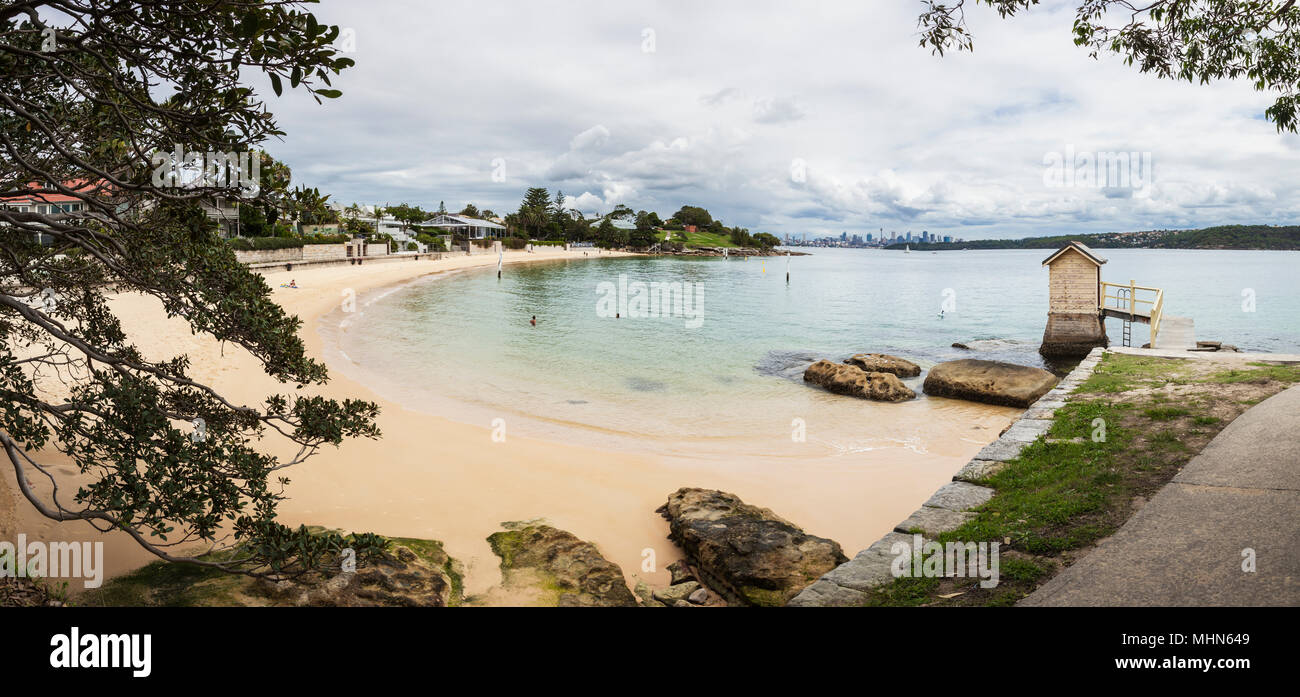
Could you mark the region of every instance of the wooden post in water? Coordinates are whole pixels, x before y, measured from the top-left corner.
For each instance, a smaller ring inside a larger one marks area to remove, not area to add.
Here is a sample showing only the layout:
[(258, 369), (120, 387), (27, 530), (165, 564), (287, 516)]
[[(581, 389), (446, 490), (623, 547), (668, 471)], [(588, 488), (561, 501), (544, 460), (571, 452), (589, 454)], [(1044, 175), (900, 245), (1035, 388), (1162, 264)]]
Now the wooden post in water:
[(1051, 358), (1070, 358), (1086, 356), (1093, 347), (1109, 345), (1102, 314), (1101, 266), (1107, 261), (1081, 243), (1072, 240), (1068, 245), (1055, 252), (1042, 263), (1049, 268), (1049, 307), (1047, 324), (1039, 351), (1043, 356)]

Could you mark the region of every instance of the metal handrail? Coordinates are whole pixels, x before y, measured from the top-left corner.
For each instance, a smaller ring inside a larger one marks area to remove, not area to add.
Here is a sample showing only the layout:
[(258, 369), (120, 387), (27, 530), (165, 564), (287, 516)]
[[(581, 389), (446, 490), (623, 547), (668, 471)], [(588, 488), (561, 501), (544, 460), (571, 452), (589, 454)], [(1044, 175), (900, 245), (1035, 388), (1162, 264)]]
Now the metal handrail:
[[(1139, 286), (1132, 279), (1129, 284), (1120, 284), (1105, 282), (1101, 282), (1100, 287), (1101, 297), (1099, 303), (1099, 310), (1110, 309), (1128, 312), (1130, 321), (1136, 318), (1136, 305), (1140, 303), (1152, 306), (1147, 316), (1151, 329), (1151, 341), (1153, 346), (1159, 329), (1163, 312), (1163, 290), (1155, 287)], [(1137, 291), (1145, 291), (1154, 293), (1152, 299), (1137, 298)], [(1107, 300), (1114, 300), (1116, 305), (1108, 306)], [(1107, 293), (1113, 288), (1114, 294)]]

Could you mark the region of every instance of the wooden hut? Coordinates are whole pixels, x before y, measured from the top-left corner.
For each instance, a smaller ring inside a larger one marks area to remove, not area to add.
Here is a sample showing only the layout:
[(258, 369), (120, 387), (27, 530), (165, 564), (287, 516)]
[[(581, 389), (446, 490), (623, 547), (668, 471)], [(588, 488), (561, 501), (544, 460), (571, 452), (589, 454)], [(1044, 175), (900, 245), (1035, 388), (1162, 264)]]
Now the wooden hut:
[(1107, 261), (1080, 242), (1072, 241), (1041, 262), (1049, 268), (1049, 302), (1048, 319), (1039, 352), (1044, 356), (1065, 358), (1085, 356), (1093, 347), (1109, 345), (1101, 310), (1102, 301), (1101, 268)]

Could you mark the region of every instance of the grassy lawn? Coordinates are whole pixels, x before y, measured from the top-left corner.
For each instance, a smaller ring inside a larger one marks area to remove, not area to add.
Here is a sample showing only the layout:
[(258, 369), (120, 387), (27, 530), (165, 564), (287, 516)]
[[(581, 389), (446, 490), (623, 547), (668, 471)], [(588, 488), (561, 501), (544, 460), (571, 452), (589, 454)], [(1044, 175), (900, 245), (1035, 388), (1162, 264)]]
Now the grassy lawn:
[(666, 231), (671, 237), (671, 241), (680, 242), (682, 233), (686, 235), (685, 246), (690, 247), (715, 247), (738, 248), (736, 244), (732, 243), (728, 234), (718, 234), (702, 231), (691, 233), (686, 233), (679, 231)]
[(977, 578), (901, 578), (872, 591), (869, 605), (1011, 605), (1087, 553), (1096, 542), (1114, 532), (1232, 420), (1254, 404), (1300, 381), (1300, 367), (1255, 363), (1227, 370), (1208, 362), (1107, 354), (1092, 376), (1079, 387), (1057, 415), (1049, 434), (1026, 447), (1018, 458), (980, 484), (996, 489), (995, 496), (959, 529), (936, 536), (936, 542), (1000, 542), (1000, 584), (992, 589), (979, 588)]

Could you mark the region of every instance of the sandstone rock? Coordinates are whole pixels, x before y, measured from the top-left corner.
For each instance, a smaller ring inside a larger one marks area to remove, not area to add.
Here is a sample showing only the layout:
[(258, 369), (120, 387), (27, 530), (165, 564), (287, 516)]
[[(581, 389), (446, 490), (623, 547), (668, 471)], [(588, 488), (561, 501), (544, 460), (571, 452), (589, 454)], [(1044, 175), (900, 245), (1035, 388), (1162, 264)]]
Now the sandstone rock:
[(955, 348), (966, 350), (970, 350), (969, 346), (963, 343), (958, 342), (954, 342), (950, 347)]
[(845, 360), (846, 364), (857, 366), (867, 373), (875, 372), (888, 373), (901, 377), (911, 377), (920, 376), (921, 368), (916, 364), (901, 358), (887, 354), (873, 353), (865, 353), (855, 355)]
[(688, 564), (683, 560), (679, 560), (668, 565), (665, 569), (671, 573), (671, 585), (675, 585), (694, 580), (696, 580), (694, 574), (690, 569)]
[(781, 606), (822, 575), (848, 559), (835, 541), (810, 535), (768, 510), (747, 504), (733, 494), (715, 490), (683, 488), (670, 495), (667, 504), (659, 510), (670, 521), (670, 538), (684, 550), (704, 581), (728, 600), (736, 603), (765, 606)]
[(249, 585), (248, 595), (263, 597), (276, 605), (348, 607), (444, 607), (460, 600), (453, 593), (458, 582), (451, 561), (436, 543), (430, 543), (421, 555), (404, 545), (396, 545), (382, 557), (353, 572), (343, 572), (332, 575), (309, 574), (297, 579), (275, 582), (261, 578)]
[(642, 607), (666, 607), (666, 605), (653, 597), (653, 593), (649, 586), (642, 581), (638, 581), (633, 591), (639, 602)]
[(533, 522), (503, 523), (506, 530), (489, 536), (488, 540), (493, 550), (500, 558), (505, 585), (539, 585), (552, 596), (554, 604), (561, 606), (638, 606), (636, 598), (628, 588), (620, 568), (604, 558), (593, 544), (579, 539), (569, 532)]
[(1057, 378), (1048, 371), (1036, 368), (1000, 362), (974, 359), (963, 359), (938, 364), (930, 370), (923, 384), (923, 390), (926, 394), (1014, 407), (1028, 407), (1056, 384)]
[(668, 588), (660, 590), (654, 592), (654, 598), (659, 601), (670, 605), (677, 601), (687, 600), (694, 593), (702, 589), (699, 583), (695, 581), (687, 581), (689, 582), (670, 586)]
[(698, 605), (703, 605), (709, 600), (709, 594), (707, 589), (699, 588), (688, 596), (687, 600), (692, 603)]
[(836, 363), (828, 360), (819, 360), (808, 367), (804, 374), (804, 380), (819, 385), (831, 392), (879, 401), (899, 402), (915, 398), (915, 392), (905, 386), (897, 376), (889, 373), (873, 372), (869, 374), (856, 366)]

